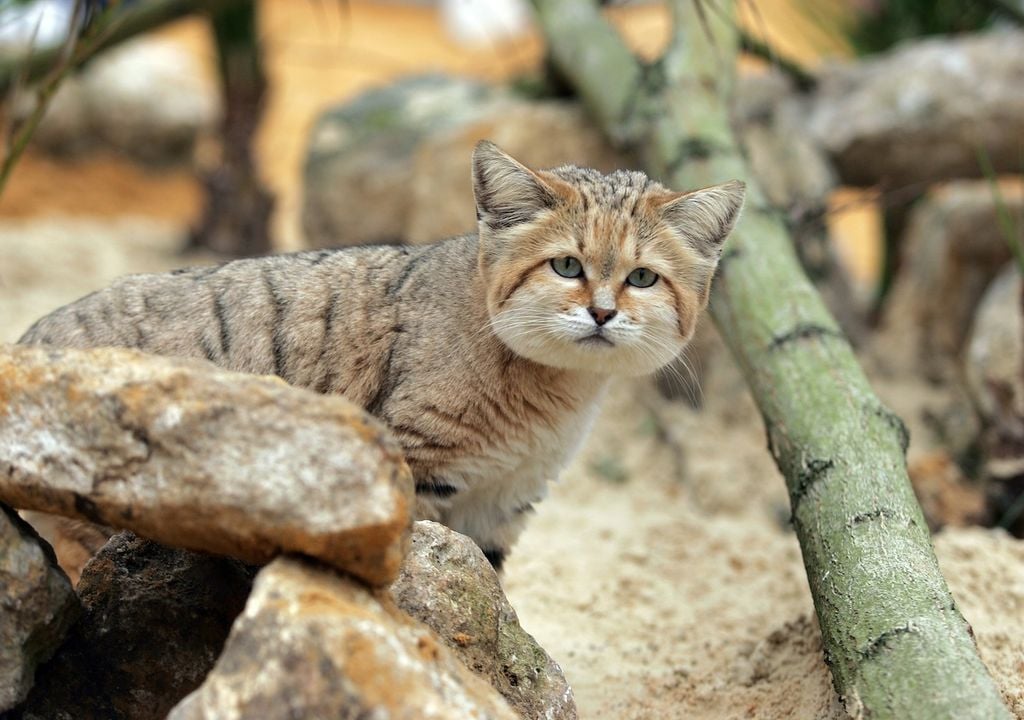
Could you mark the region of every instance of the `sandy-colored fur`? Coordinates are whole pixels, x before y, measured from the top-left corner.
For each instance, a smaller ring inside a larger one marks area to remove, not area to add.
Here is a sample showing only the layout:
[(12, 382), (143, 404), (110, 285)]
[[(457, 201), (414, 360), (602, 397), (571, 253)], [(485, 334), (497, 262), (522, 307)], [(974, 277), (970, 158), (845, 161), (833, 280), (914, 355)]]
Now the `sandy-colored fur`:
[[(401, 441), (417, 485), (418, 516), (438, 520), (472, 537), (498, 566), (521, 530), (525, 516), (584, 436), (603, 388), (612, 375), (650, 372), (673, 359), (692, 334), (723, 240), (737, 214), (743, 191), (737, 183), (687, 195), (672, 193), (636, 172), (605, 175), (570, 167), (541, 172), (529, 171), (487, 143), (474, 156), (474, 184), (480, 216), (480, 233), (424, 246), (383, 246), (309, 252), (232, 262), (215, 267), (127, 277), (38, 321), (21, 340), (73, 347), (126, 346), (166, 355), (204, 358), (231, 370), (278, 375), (290, 383), (325, 393), (342, 393), (385, 421)], [(565, 254), (581, 259), (587, 277), (571, 280), (555, 274), (548, 261)], [(653, 287), (640, 289), (624, 284), (628, 273), (642, 265), (662, 276)], [(602, 329), (607, 340), (591, 342), (596, 325), (587, 309), (596, 305), (618, 311)]]

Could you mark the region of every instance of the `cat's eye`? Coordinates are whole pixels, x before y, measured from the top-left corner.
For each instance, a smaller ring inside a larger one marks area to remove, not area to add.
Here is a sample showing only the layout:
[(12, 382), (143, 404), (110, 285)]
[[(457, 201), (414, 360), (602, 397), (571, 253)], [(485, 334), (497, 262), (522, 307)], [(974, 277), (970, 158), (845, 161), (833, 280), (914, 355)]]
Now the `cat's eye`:
[(576, 258), (569, 256), (557, 258), (551, 260), (551, 265), (555, 272), (559, 275), (566, 278), (577, 278), (583, 276), (583, 270), (581, 262)]
[(645, 288), (652, 286), (658, 280), (659, 276), (648, 268), (635, 268), (627, 277), (626, 282), (634, 287)]

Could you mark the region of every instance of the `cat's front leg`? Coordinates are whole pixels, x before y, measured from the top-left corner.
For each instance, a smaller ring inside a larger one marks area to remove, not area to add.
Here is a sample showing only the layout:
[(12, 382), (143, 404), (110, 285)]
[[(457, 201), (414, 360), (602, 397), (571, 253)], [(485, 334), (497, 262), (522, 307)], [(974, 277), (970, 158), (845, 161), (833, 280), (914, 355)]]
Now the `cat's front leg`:
[(508, 509), (499, 509), (492, 507), (469, 507), (465, 505), (451, 507), (442, 514), (442, 522), (451, 528), (473, 539), (496, 571), (500, 574), (505, 562), (526, 525), (527, 518), (533, 509), (533, 503), (523, 503)]

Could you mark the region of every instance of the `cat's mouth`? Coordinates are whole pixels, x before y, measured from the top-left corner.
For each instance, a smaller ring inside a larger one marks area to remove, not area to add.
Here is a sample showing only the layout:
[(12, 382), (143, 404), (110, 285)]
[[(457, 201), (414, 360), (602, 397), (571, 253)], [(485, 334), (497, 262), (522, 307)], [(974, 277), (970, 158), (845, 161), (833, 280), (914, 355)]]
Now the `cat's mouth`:
[(575, 342), (579, 344), (595, 346), (613, 346), (616, 344), (609, 339), (599, 330), (592, 334), (579, 339)]

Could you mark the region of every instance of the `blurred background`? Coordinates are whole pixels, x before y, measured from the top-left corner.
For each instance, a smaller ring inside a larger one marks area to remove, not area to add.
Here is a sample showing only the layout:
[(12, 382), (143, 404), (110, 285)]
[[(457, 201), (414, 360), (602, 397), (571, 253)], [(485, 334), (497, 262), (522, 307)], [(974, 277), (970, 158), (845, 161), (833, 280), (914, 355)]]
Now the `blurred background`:
[[(0, 1), (0, 342), (14, 342), (35, 318), (120, 276), (271, 252), (382, 242), (426, 242), (475, 229), (468, 157), (476, 140), (489, 137), (527, 164), (543, 167), (569, 162), (605, 170), (636, 165), (635, 159), (607, 143), (550, 64), (527, 3), (512, 0), (259, 0)], [(989, 593), (990, 587), (1024, 588), (1024, 445), (1024, 250), (1024, 4), (1018, 0), (747, 0), (736, 3), (745, 51), (732, 114), (754, 172), (790, 224), (803, 265), (850, 336), (879, 394), (911, 427), (910, 470), (951, 586), (979, 634), (982, 654), (1015, 711), (1024, 718), (1024, 622), (1013, 594)], [(767, 455), (758, 412), (708, 321), (682, 364), (661, 379), (618, 387), (588, 446), (543, 506), (508, 565), (507, 590), (525, 625), (564, 666), (584, 717), (844, 717), (827, 679), (782, 480)], [(604, 10), (638, 56), (653, 62), (668, 42), (672, 18), (662, 2), (609, 2)]]

